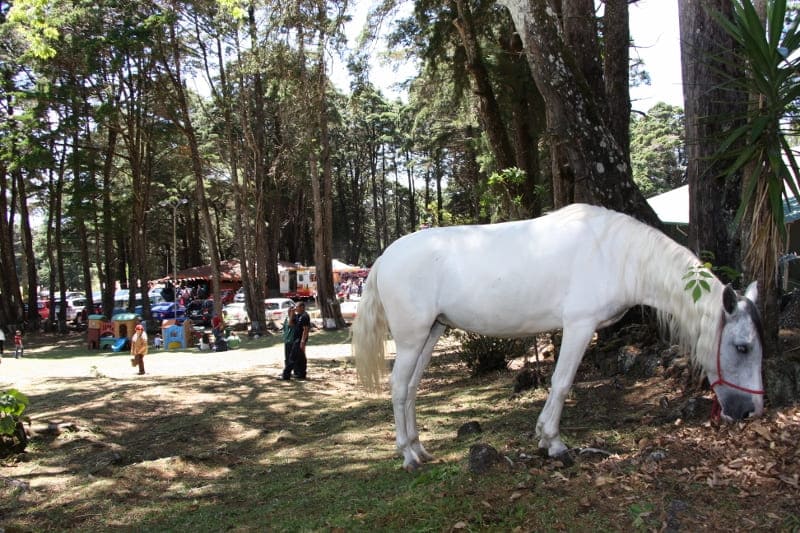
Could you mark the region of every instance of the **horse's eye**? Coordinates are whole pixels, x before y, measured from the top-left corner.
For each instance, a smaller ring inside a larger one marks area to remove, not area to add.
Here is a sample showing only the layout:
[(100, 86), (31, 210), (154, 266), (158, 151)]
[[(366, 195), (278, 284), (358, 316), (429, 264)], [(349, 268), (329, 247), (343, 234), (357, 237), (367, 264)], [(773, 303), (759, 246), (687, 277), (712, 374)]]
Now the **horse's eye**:
[(750, 351), (748, 345), (744, 344), (737, 344), (736, 347), (737, 351), (741, 354), (746, 354)]

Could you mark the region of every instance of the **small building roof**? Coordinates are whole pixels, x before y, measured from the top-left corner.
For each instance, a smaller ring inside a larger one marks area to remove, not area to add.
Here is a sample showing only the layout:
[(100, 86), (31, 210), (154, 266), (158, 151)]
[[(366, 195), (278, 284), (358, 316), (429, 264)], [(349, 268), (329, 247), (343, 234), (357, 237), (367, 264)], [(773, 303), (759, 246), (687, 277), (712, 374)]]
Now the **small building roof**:
[[(688, 184), (670, 191), (651, 197), (647, 201), (656, 213), (660, 220), (666, 224), (679, 225), (689, 225), (689, 197)], [(789, 194), (788, 199), (784, 199), (784, 215), (785, 223), (788, 224), (800, 219), (800, 203), (794, 195)]]

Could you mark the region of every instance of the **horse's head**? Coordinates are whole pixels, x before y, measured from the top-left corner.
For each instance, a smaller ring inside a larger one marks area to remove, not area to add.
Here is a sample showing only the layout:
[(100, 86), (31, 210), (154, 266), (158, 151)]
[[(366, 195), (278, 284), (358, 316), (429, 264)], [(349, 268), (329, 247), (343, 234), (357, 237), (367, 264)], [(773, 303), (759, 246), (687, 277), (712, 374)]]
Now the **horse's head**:
[(758, 295), (757, 285), (754, 281), (747, 289), (744, 296), (740, 296), (729, 286), (725, 287), (722, 300), (723, 312), (718, 349), (713, 367), (707, 369), (710, 382), (721, 408), (721, 416), (725, 421), (740, 420), (750, 416), (760, 416), (763, 411), (763, 390), (761, 370), (763, 337), (761, 319), (755, 303)]

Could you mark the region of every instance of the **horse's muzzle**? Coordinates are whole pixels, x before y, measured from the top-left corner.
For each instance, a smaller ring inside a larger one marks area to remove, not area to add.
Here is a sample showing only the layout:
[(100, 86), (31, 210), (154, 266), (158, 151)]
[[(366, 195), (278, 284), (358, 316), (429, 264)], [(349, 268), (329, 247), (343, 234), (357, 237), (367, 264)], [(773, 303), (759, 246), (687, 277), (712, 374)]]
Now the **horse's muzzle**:
[(763, 412), (763, 396), (759, 395), (742, 393), (737, 391), (726, 391), (718, 390), (717, 393), (721, 408), (721, 414), (722, 418), (728, 421), (737, 421), (745, 419), (749, 417), (759, 417)]

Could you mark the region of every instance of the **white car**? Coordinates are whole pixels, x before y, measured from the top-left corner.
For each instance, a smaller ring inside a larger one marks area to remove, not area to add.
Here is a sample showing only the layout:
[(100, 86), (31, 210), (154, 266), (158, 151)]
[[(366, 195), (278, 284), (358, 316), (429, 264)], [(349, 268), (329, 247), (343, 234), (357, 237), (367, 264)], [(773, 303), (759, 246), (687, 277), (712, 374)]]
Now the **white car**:
[[(73, 297), (74, 298), (68, 298), (65, 303), (66, 311), (66, 321), (76, 323), (80, 322), (81, 314), (87, 304), (86, 299)], [(60, 312), (61, 302), (55, 302), (55, 317), (58, 317)]]
[(264, 300), (264, 306), (266, 313), (267, 320), (282, 324), (285, 319), (288, 315), (288, 310), (294, 307), (296, 303), (292, 300), (287, 298), (269, 298)]
[(249, 325), (250, 321), (246, 308), (245, 302), (235, 302), (227, 305), (222, 309), (222, 313), (225, 324), (231, 327), (244, 326), (245, 328)]

